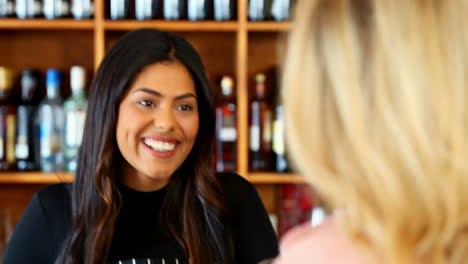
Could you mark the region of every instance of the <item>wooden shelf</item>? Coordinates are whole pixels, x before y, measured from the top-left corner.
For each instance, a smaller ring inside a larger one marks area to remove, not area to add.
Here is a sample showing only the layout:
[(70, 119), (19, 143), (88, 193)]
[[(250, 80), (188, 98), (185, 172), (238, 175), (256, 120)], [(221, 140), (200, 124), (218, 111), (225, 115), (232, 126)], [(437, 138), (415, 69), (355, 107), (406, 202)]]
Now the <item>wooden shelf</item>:
[(74, 176), (70, 173), (53, 173), (31, 172), (2, 172), (0, 175), (0, 183), (3, 184), (48, 184), (64, 182), (69, 182), (73, 181)]
[(236, 32), (238, 25), (238, 21), (217, 22), (219, 21), (177, 21), (155, 20), (147, 20), (143, 21), (135, 20), (105, 20), (104, 25), (105, 30), (127, 31), (139, 28), (154, 28), (162, 30), (175, 31), (195, 31), (199, 32), (203, 31), (208, 32)]
[[(237, 19), (233, 21), (168, 21), (160, 19), (140, 21), (135, 19), (121, 20), (106, 19), (109, 9), (108, 1), (96, 0), (94, 18), (86, 20), (76, 20), (72, 18), (51, 20), (43, 19), (24, 19), (10, 18), (0, 19), (0, 45), (2, 65), (20, 69), (28, 67), (34, 67), (44, 70), (50, 67), (64, 69), (73, 64), (81, 64), (87, 69), (97, 69), (106, 52), (118, 39), (122, 33), (139, 28), (151, 28), (182, 33), (200, 54), (207, 69), (214, 77), (224, 74), (231, 74), (235, 79), (236, 85), (238, 128), (238, 172), (256, 186), (269, 213), (275, 213), (277, 209), (278, 184), (305, 183), (303, 178), (295, 174), (261, 173), (248, 173), (249, 89), (251, 73), (264, 70), (272, 65), (278, 65), (281, 61), (276, 52), (280, 35), (289, 31), (292, 25), (290, 21), (281, 22), (271, 21), (256, 22), (248, 21), (248, 0), (237, 0)], [(0, 172), (0, 208), (15, 208), (21, 212), (40, 185), (73, 181), (75, 175), (67, 173), (16, 172)]]
[(306, 183), (305, 179), (301, 176), (295, 174), (283, 173), (249, 173), (247, 178), (251, 183), (256, 184), (280, 184), (295, 183), (297, 184), (302, 183)]
[[(0, 172), (0, 184), (49, 184), (63, 182), (69, 182), (73, 181), (74, 175), (70, 173), (53, 173), (31, 172)], [(249, 173), (247, 179), (254, 184), (274, 184), (297, 183), (306, 183), (303, 177), (293, 174), (271, 173)]]
[(266, 22), (249, 22), (247, 23), (247, 27), (248, 31), (255, 32), (284, 32), (289, 31), (292, 25), (292, 23), (288, 21), (286, 22), (278, 22), (268, 21)]
[(94, 20), (91, 19), (87, 20), (63, 19), (56, 19), (52, 20), (42, 19), (25, 19), (7, 18), (5, 19), (0, 19), (0, 29), (10, 29), (14, 30), (25, 29), (33, 29), (56, 30), (64, 30), (62, 29), (71, 30), (94, 30)]

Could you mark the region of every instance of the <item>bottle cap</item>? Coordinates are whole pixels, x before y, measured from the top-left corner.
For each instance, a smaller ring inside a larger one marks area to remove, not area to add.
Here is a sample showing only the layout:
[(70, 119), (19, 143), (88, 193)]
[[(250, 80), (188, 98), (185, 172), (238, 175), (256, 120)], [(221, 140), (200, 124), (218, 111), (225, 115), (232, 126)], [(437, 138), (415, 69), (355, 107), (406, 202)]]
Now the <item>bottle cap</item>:
[(78, 92), (84, 89), (86, 80), (86, 72), (83, 66), (71, 66), (70, 73), (70, 84), (72, 92), (73, 93)]
[(231, 76), (226, 75), (224, 76), (223, 76), (220, 83), (222, 94), (227, 96), (232, 94), (233, 84), (233, 80)]
[(259, 83), (264, 83), (266, 78), (265, 75), (266, 74), (261, 73), (257, 73), (255, 77), (256, 82)]
[(37, 89), (38, 83), (37, 76), (38, 72), (34, 70), (29, 69), (25, 69), (22, 71), (21, 84), (21, 98), (25, 101), (29, 101), (34, 99), (34, 96)]
[(0, 67), (0, 90), (9, 90), (13, 88), (14, 84), (14, 70), (11, 69), (6, 67)]
[(265, 74), (261, 73), (257, 73), (255, 77), (256, 85), (256, 93), (258, 97), (263, 97), (265, 94), (265, 81), (266, 79)]
[(46, 73), (46, 77), (47, 97), (49, 98), (53, 98), (59, 95), (60, 90), (61, 78), (61, 73), (59, 70), (53, 69), (48, 69)]
[(52, 87), (58, 88), (60, 87), (61, 79), (61, 73), (59, 70), (55, 69), (48, 69), (46, 73), (46, 84), (47, 88)]

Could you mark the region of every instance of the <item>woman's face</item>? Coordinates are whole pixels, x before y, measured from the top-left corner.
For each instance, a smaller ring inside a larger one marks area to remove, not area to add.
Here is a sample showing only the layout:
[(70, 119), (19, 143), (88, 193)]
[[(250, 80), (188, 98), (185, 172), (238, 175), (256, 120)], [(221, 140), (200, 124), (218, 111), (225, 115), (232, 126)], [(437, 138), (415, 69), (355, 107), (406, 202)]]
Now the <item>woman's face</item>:
[(124, 159), (120, 173), (123, 184), (131, 188), (142, 191), (154, 191), (166, 186), (171, 176), (182, 164), (189, 154), (195, 142), (199, 128), (198, 103), (196, 93), (195, 84), (189, 72), (179, 61), (156, 63), (144, 68), (142, 72), (138, 74), (126, 93), (119, 107), (116, 134), (118, 148)]

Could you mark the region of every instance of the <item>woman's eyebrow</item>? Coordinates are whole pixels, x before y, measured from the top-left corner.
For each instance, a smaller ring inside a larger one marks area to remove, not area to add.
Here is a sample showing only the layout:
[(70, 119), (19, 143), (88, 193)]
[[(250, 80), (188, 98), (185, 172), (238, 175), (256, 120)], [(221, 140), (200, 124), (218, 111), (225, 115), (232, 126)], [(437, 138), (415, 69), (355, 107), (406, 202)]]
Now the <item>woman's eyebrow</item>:
[[(164, 97), (162, 94), (154, 90), (146, 88), (140, 88), (135, 90), (131, 93), (142, 92), (143, 92), (151, 94), (158, 97)], [(187, 93), (175, 97), (176, 100), (179, 100), (192, 97), (195, 99), (197, 99), (196, 95), (195, 95), (192, 93)]]
[(151, 94), (155, 96), (162, 97), (164, 96), (160, 93), (151, 89), (145, 88), (140, 88), (135, 90), (131, 93), (142, 92), (143, 92)]

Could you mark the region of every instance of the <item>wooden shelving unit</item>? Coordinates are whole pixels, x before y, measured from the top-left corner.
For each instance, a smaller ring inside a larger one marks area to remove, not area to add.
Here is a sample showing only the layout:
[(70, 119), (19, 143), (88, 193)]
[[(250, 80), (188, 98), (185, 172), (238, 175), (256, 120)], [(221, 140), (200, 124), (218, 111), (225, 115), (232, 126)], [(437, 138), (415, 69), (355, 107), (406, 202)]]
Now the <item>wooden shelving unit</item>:
[(63, 19), (52, 20), (42, 19), (23, 19), (25, 20), (10, 18), (4, 18), (0, 20), (0, 30), (19, 30), (24, 29), (47, 30), (94, 30), (94, 20), (85, 20)]
[(265, 22), (248, 22), (247, 27), (248, 31), (253, 32), (284, 32), (290, 30), (291, 26), (291, 22), (274, 22), (269, 21)]
[(292, 184), (301, 184), (306, 183), (305, 179), (301, 176), (295, 174), (285, 173), (249, 173), (247, 179), (254, 184), (287, 184), (285, 183)]
[[(0, 184), (46, 184), (66, 182), (72, 182), (74, 178), (74, 175), (70, 173), (53, 173), (31, 172), (5, 172), (0, 174)], [(247, 179), (254, 184), (273, 184), (296, 183), (305, 183), (304, 178), (298, 175), (293, 174), (281, 173), (250, 173), (247, 175)]]
[(235, 21), (222, 22), (208, 21), (176, 21), (154, 20), (138, 21), (140, 20), (122, 20), (118, 21), (114, 20), (105, 20), (104, 25), (105, 30), (129, 31), (138, 28), (156, 28), (161, 30), (174, 31), (179, 31), (208, 32), (237, 32), (238, 23)]
[(66, 182), (72, 182), (74, 178), (73, 174), (67, 173), (53, 173), (31, 172), (13, 172), (9, 173), (4, 173), (0, 174), (0, 184), (48, 184)]
[[(23, 20), (12, 18), (0, 19), (0, 65), (19, 69), (26, 68), (36, 68), (44, 72), (47, 68), (52, 67), (67, 70), (74, 64), (82, 65), (89, 70), (91, 78), (109, 47), (126, 32), (138, 28), (152, 28), (178, 32), (188, 39), (199, 52), (208, 72), (212, 78), (212, 86), (216, 89), (215, 77), (225, 74), (233, 75), (236, 83), (236, 90), (238, 113), (238, 173), (243, 176), (261, 189), (260, 193), (264, 199), (266, 208), (270, 211), (276, 210), (275, 194), (278, 184), (293, 183), (305, 183), (304, 179), (298, 175), (271, 173), (250, 173), (248, 169), (248, 129), (249, 81), (257, 71), (280, 63), (280, 59), (275, 55), (278, 47), (277, 43), (291, 27), (291, 22), (249, 22), (247, 18), (248, 0), (238, 0), (238, 18), (233, 21), (224, 22), (208, 21), (170, 21), (158, 20), (140, 21), (133, 19), (117, 21), (106, 18), (109, 0), (95, 0), (95, 18), (87, 20), (61, 19), (54, 20), (40, 19), (29, 19)], [(47, 184), (73, 181), (73, 175), (66, 173), (40, 173), (1, 172), (0, 178), (0, 207), (13, 207), (22, 208), (38, 188)], [(10, 201), (13, 196), (23, 202)]]

